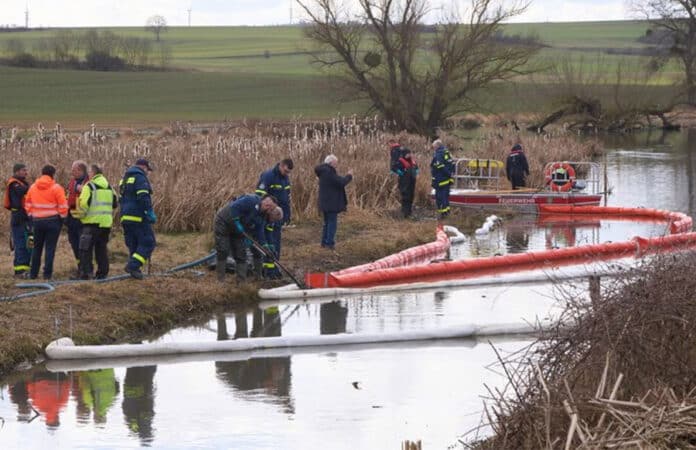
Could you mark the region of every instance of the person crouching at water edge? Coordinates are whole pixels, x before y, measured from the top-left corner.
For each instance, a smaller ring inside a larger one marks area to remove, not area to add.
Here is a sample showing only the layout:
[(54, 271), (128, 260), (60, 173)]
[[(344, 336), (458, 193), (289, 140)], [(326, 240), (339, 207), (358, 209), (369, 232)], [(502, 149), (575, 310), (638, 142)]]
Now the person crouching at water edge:
[(275, 198), (268, 195), (261, 197), (257, 195), (243, 195), (220, 209), (216, 215), (214, 225), (215, 248), (217, 253), (216, 272), (218, 281), (224, 282), (227, 258), (231, 251), (234, 258), (237, 281), (241, 283), (247, 281), (248, 271), (248, 264), (247, 249), (251, 247), (255, 275), (260, 276), (262, 272), (263, 256), (259, 250), (252, 246), (251, 238), (255, 240), (273, 255), (273, 248), (270, 239), (272, 239), (271, 233), (266, 230), (266, 224), (279, 222), (283, 220), (283, 212)]
[(68, 206), (64, 189), (54, 181), (54, 177), (56, 170), (53, 165), (45, 165), (41, 171), (41, 176), (28, 190), (25, 201), (25, 208), (32, 223), (34, 235), (34, 247), (31, 259), (30, 279), (36, 279), (40, 268), (42, 253), (45, 245), (46, 253), (43, 271), (43, 278), (49, 281), (52, 277), (55, 252), (63, 221), (68, 213)]
[(349, 170), (346, 176), (338, 176), (336, 169), (338, 162), (336, 155), (330, 154), (325, 159), (323, 164), (318, 165), (315, 169), (315, 173), (319, 179), (319, 210), (323, 213), (324, 222), (321, 241), (321, 247), (333, 250), (335, 247), (335, 237), (337, 229), (337, 222), (338, 214), (347, 210), (347, 198), (345, 190), (345, 186), (353, 180), (353, 171)]
[(113, 221), (113, 212), (117, 206), (117, 196), (102, 173), (102, 169), (97, 165), (91, 165), (89, 171), (89, 182), (83, 186), (78, 201), (78, 214), (83, 225), (79, 243), (80, 259), (78, 279), (90, 279), (93, 274), (93, 254), (96, 258), (97, 264), (96, 279), (103, 279), (108, 276), (109, 266), (107, 247)]
[(149, 259), (156, 245), (155, 235), (151, 226), (156, 223), (157, 218), (154, 212), (152, 204), (152, 189), (146, 174), (153, 171), (153, 167), (147, 159), (138, 159), (134, 166), (127, 169), (119, 185), (121, 199), (120, 220), (123, 228), (125, 243), (129, 251), (130, 258), (124, 270), (137, 280), (144, 279), (141, 269)]
[(431, 144), (434, 152), (431, 164), (432, 186), (435, 191), (435, 198), (437, 207), (437, 211), (441, 219), (447, 216), (450, 211), (449, 200), (450, 188), (454, 181), (452, 177), (454, 173), (455, 166), (449, 151), (444, 145), (441, 140), (437, 139)]

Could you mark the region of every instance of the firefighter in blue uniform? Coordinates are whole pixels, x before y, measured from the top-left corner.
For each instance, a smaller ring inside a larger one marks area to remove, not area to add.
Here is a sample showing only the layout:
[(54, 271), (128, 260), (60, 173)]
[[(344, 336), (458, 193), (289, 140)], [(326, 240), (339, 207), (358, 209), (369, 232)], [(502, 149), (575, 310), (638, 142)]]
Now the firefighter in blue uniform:
[(120, 218), (124, 233), (125, 243), (128, 248), (130, 257), (124, 270), (136, 279), (143, 279), (141, 268), (149, 259), (156, 245), (156, 241), (152, 227), (156, 222), (157, 218), (154, 212), (152, 204), (152, 190), (146, 174), (154, 169), (147, 159), (138, 159), (135, 164), (126, 171), (123, 178), (120, 182), (121, 205)]
[[(262, 173), (257, 184), (256, 194), (262, 197), (266, 195), (270, 195), (276, 199), (283, 212), (283, 220), (275, 223), (267, 223), (266, 230), (269, 237), (268, 242), (270, 249), (278, 260), (280, 259), (282, 226), (290, 222), (291, 214), (290, 190), (291, 188), (289, 176), (294, 167), (292, 159), (284, 159), (270, 169)], [(264, 263), (264, 268), (265, 276), (269, 278), (280, 278), (281, 274), (275, 263), (270, 260)]]
[(455, 167), (454, 162), (448, 150), (444, 145), (441, 140), (437, 139), (431, 144), (434, 150), (434, 154), (431, 163), (432, 186), (435, 191), (435, 198), (438, 212), (441, 218), (445, 217), (450, 213), (449, 198), (450, 188), (454, 181), (453, 176)]
[[(216, 269), (218, 281), (224, 281), (227, 256), (231, 253), (235, 260), (235, 269), (238, 282), (245, 282), (248, 274), (248, 265), (247, 250), (252, 244), (245, 235), (250, 236), (266, 249), (271, 250), (271, 245), (268, 241), (269, 234), (266, 229), (266, 224), (283, 221), (283, 213), (276, 200), (271, 196), (260, 197), (252, 194), (242, 196), (222, 207), (216, 214), (214, 225), (215, 248), (217, 255)], [(263, 259), (261, 253), (256, 249), (252, 247), (252, 252), (254, 259), (254, 270), (257, 275), (261, 274)]]

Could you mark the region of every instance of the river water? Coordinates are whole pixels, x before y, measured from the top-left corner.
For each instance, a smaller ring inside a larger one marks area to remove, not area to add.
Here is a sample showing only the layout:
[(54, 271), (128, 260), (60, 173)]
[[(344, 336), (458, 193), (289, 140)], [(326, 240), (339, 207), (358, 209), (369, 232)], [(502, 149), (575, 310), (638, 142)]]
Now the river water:
[[(52, 362), (8, 377), (0, 389), (0, 448), (124, 448), (142, 446), (172, 448), (309, 449), (398, 449), (404, 440), (422, 440), (424, 449), (462, 448), (457, 439), (481, 423), (484, 400), (491, 390), (504, 389), (506, 379), (497, 357), (514, 357), (530, 350), (531, 338), (472, 340), (330, 348), (323, 351), (271, 351), (240, 355), (205, 355), (137, 361), (115, 361), (90, 366)], [(258, 336), (410, 331), (474, 323), (480, 324), (542, 320), (555, 317), (561, 309), (556, 297), (585, 294), (587, 282), (581, 280), (559, 288), (546, 284), (447, 290), (411, 294), (344, 299), (328, 303), (261, 305), (266, 309), (222, 313), (199, 325), (173, 330), (157, 341), (199, 341)], [(655, 207), (694, 214), (696, 181), (696, 133), (685, 132), (605, 138), (608, 151), (605, 160), (611, 192), (608, 205)], [(634, 235), (663, 235), (665, 224), (610, 221), (587, 221), (574, 224), (542, 221), (534, 215), (509, 219), (482, 239), (472, 236), (457, 252), (463, 258), (626, 239)]]

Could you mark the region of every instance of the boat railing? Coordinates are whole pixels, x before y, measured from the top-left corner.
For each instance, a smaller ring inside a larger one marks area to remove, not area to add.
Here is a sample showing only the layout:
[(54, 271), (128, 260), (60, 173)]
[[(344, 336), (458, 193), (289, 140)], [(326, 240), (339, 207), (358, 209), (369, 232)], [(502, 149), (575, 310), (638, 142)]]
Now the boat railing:
[(499, 190), (499, 186), (501, 177), (504, 173), (505, 167), (502, 161), (491, 159), (478, 159), (462, 158), (455, 161), (454, 188), (461, 189), (484, 190)]

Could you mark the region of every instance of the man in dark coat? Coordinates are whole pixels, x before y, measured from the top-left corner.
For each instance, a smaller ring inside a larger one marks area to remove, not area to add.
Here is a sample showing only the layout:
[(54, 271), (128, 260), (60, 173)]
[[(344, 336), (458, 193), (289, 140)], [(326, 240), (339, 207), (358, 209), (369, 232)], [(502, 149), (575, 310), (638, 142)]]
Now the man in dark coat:
[(335, 155), (329, 154), (325, 159), (323, 164), (318, 165), (315, 169), (315, 173), (319, 179), (319, 208), (322, 213), (324, 218), (324, 222), (321, 242), (321, 246), (333, 250), (335, 247), (335, 236), (337, 228), (337, 221), (338, 213), (346, 211), (347, 207), (347, 197), (345, 191), (345, 186), (353, 180), (353, 171), (349, 170), (346, 176), (339, 176), (336, 171), (338, 160)]
[(518, 189), (518, 188), (527, 186), (526, 185), (525, 177), (529, 175), (529, 169), (527, 160), (521, 145), (518, 143), (512, 147), (506, 161), (506, 174), (507, 178), (511, 183), (513, 191)]
[(412, 213), (412, 206), (415, 194), (416, 179), (419, 172), (418, 166), (409, 149), (404, 149), (402, 156), (397, 160), (396, 171), (399, 178), (398, 185), (401, 196), (402, 213), (404, 218), (410, 217)]

